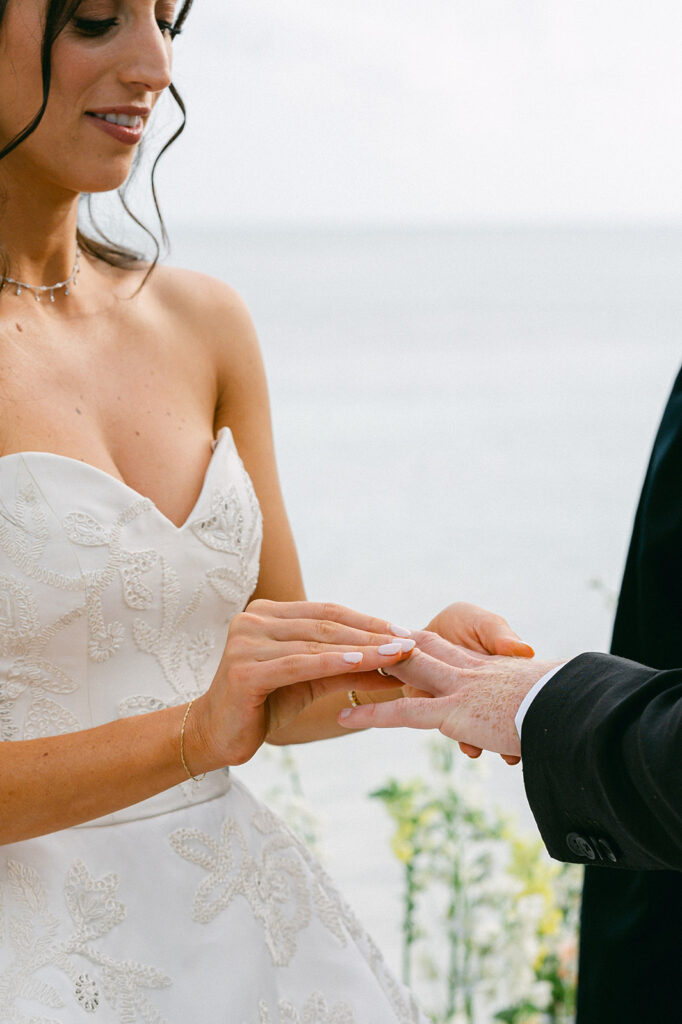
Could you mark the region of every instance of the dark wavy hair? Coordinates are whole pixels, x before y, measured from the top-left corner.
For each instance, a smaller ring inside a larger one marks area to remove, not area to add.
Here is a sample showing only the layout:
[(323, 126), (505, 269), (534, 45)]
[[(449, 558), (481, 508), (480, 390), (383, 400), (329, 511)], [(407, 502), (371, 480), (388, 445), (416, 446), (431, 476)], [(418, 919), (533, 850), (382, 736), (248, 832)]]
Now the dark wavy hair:
[[(41, 121), (47, 105), (52, 75), (52, 49), (56, 39), (77, 11), (82, 0), (47, 0), (45, 27), (41, 46), (42, 98), (41, 106), (32, 119), (0, 152), (0, 160), (9, 154), (34, 132)], [(147, 261), (142, 254), (127, 248), (111, 239), (96, 222), (92, 210), (92, 195), (87, 195), (87, 204), (89, 218), (99, 238), (91, 238), (78, 228), (77, 241), (83, 251), (114, 266), (126, 269), (132, 269)], [(155, 173), (160, 158), (184, 130), (186, 119), (185, 105), (175, 86), (171, 82), (169, 91), (179, 108), (182, 116), (181, 124), (166, 142), (156, 157), (152, 166), (150, 184), (151, 192), (161, 231), (161, 244), (168, 245), (168, 237), (158, 201), (155, 183)], [(139, 163), (140, 147), (138, 147), (131, 172), (126, 181), (118, 190), (118, 196), (125, 212), (147, 235), (153, 242), (155, 254), (142, 283), (146, 281), (160, 257), (161, 245), (155, 234), (132, 212), (126, 199), (126, 193)], [(172, 36), (177, 35), (181, 31), (194, 0), (184, 0), (173, 25)], [(7, 253), (0, 246), (0, 292), (9, 274), (9, 261)], [(2, 24), (9, 0), (0, 0), (0, 29)]]

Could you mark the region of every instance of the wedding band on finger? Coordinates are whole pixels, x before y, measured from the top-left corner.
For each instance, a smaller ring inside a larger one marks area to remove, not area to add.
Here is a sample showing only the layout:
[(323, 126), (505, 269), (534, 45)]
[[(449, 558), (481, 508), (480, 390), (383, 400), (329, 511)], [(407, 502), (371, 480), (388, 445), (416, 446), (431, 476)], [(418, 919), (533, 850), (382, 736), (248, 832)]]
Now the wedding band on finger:
[(385, 668), (381, 667), (379, 667), (378, 669), (377, 667), (377, 672), (382, 676), (386, 678), (392, 678), (391, 673), (388, 672)]
[(360, 706), (360, 702), (356, 690), (352, 689), (348, 691), (348, 698), (352, 707), (356, 707)]

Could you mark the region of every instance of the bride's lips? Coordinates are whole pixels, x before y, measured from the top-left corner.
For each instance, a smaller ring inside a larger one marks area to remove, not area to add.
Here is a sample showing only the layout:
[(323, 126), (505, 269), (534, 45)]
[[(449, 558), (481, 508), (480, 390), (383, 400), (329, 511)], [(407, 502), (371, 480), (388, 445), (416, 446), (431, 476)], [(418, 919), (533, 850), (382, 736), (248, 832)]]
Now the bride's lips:
[[(135, 145), (139, 143), (143, 135), (146, 119), (150, 112), (150, 108), (143, 108), (127, 106), (123, 107), (105, 108), (86, 112), (86, 115), (93, 124), (111, 137), (126, 145)], [(104, 114), (116, 114), (139, 118), (138, 123), (132, 126), (122, 125), (104, 119)]]

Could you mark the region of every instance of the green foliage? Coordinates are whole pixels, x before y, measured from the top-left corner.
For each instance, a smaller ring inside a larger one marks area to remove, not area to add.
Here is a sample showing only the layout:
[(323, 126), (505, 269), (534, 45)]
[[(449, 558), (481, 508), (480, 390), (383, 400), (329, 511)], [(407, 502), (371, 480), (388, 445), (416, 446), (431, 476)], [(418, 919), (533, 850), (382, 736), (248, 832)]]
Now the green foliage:
[(580, 872), (573, 867), (550, 862), (541, 842), (520, 837), (507, 816), (487, 810), (476, 788), (479, 766), (461, 758), (450, 741), (440, 741), (432, 746), (432, 771), (428, 780), (390, 781), (370, 796), (381, 801), (395, 823), (392, 850), (403, 865), (403, 980), (412, 986), (438, 1024), (473, 1024), (482, 1005), (507, 1024), (562, 1024), (570, 1018), (575, 1006), (575, 941)]

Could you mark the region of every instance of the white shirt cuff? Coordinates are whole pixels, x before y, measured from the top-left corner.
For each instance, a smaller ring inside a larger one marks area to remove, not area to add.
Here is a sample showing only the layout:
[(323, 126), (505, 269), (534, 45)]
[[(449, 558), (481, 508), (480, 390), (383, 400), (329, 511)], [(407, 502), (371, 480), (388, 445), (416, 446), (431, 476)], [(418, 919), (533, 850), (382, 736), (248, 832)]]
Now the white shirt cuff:
[(538, 680), (528, 692), (520, 705), (515, 717), (515, 724), (519, 738), (521, 738), (522, 724), (526, 714), (532, 702), (540, 691), (553, 677), (558, 672), (568, 663), (564, 663), (553, 668)]

